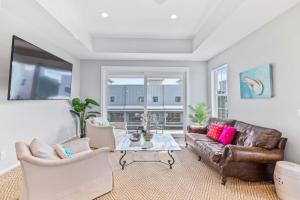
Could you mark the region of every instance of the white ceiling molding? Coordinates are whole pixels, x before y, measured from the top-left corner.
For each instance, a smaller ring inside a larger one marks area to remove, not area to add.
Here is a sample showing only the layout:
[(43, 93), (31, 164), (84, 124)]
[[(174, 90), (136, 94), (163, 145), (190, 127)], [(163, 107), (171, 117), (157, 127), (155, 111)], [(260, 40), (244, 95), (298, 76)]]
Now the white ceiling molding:
[(149, 39), (127, 38), (94, 38), (93, 41), (93, 48), (95, 52), (102, 52), (113, 53), (111, 52), (120, 53), (185, 53), (189, 54), (193, 53), (193, 40), (167, 39)]
[[(60, 47), (79, 59), (102, 59), (135, 60), (178, 60), (205, 61), (227, 49), (285, 12), (300, 2), (300, 0), (193, 0), (186, 1), (178, 0), (167, 0), (161, 4), (157, 4), (154, 0), (145, 1), (135, 0), (128, 1), (110, 0), (9, 0), (1, 0), (2, 4), (2, 10), (27, 24), (26, 28), (31, 29), (37, 36), (45, 39)], [(174, 20), (169, 19), (172, 14), (176, 14), (179, 18)], [(109, 16), (105, 18), (100, 17), (102, 12), (107, 12)]]

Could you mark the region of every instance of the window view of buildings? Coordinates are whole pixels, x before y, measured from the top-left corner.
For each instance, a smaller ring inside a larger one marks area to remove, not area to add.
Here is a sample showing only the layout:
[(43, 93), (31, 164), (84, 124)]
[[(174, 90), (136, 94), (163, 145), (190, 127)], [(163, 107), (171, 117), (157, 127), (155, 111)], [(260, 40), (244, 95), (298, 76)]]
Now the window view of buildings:
[(126, 122), (129, 130), (135, 130), (143, 128), (142, 116), (146, 107), (148, 113), (155, 119), (151, 124), (151, 129), (162, 132), (167, 131), (183, 131), (183, 114), (184, 110), (183, 93), (183, 87), (177, 79), (170, 80), (164, 79), (152, 81), (150, 79), (147, 86), (147, 102), (145, 102), (145, 87), (142, 81), (133, 81), (126, 83), (117, 79), (111, 79), (108, 85), (108, 94), (107, 98), (108, 112), (108, 120), (112, 122)]

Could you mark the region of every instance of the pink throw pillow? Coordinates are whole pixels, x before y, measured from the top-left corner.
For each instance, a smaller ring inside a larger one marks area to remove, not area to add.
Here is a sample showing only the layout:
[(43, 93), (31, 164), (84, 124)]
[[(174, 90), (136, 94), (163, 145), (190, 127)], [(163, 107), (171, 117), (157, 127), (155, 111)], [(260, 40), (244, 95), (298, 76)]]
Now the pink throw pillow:
[(231, 144), (236, 134), (237, 130), (236, 128), (228, 126), (224, 126), (223, 132), (222, 133), (219, 138), (219, 142), (220, 142), (225, 145), (230, 144)]

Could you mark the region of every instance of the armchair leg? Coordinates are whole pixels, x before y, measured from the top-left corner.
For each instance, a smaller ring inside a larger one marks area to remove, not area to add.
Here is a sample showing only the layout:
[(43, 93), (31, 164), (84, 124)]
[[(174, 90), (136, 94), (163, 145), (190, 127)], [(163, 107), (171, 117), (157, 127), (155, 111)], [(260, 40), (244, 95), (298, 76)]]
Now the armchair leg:
[(202, 156), (198, 156), (198, 161), (201, 161), (202, 158), (200, 157)]
[(222, 175), (221, 181), (222, 185), (226, 186), (225, 185), (227, 181), (227, 178), (223, 176)]

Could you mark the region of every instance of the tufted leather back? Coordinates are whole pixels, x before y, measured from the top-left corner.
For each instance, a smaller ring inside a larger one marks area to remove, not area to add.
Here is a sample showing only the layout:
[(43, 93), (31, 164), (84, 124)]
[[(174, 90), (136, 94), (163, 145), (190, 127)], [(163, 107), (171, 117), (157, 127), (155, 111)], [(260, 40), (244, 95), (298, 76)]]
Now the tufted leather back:
[(242, 146), (255, 147), (260, 147), (268, 149), (272, 149), (278, 147), (278, 144), (280, 140), (282, 133), (274, 129), (257, 126), (246, 123), (245, 122), (237, 121), (234, 126), (237, 129), (238, 133), (235, 140), (235, 144)]

